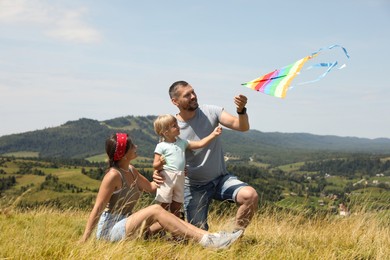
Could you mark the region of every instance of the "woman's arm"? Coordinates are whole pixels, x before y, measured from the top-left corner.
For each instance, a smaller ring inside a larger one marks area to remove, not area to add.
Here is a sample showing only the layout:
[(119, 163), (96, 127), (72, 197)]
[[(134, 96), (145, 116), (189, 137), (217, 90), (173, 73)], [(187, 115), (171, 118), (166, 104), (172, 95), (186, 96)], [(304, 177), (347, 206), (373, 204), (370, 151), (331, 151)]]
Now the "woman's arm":
[(158, 187), (157, 183), (153, 181), (151, 183), (148, 179), (138, 172), (138, 171), (134, 166), (130, 166), (131, 169), (136, 176), (137, 178), (137, 184), (140, 190), (151, 193), (156, 191)]
[(95, 204), (89, 216), (85, 229), (84, 233), (81, 239), (81, 242), (85, 242), (89, 238), (99, 219), (102, 212), (106, 206), (113, 192), (119, 187), (121, 187), (122, 182), (120, 176), (114, 171), (110, 170), (103, 179), (99, 189)]
[(159, 188), (159, 185), (163, 185), (165, 181), (165, 177), (161, 174), (160, 175), (160, 171), (155, 170), (152, 177), (153, 177), (153, 180), (157, 185)]

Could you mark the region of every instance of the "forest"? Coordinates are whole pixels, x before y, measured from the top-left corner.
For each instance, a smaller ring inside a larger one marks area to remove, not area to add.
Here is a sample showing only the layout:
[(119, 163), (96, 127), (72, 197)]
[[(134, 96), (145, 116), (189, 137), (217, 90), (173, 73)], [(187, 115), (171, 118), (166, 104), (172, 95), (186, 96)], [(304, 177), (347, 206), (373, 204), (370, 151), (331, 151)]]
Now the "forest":
[[(272, 205), (278, 208), (306, 209), (313, 211), (333, 212), (340, 203), (352, 204), (358, 202), (363, 196), (368, 197), (370, 207), (377, 209), (388, 208), (390, 197), (389, 187), (390, 179), (390, 140), (382, 138), (378, 139), (370, 139), (351, 137), (323, 136), (301, 133), (294, 134), (286, 133), (267, 133), (252, 129), (243, 133), (225, 129), (221, 140), (223, 144), (228, 170), (255, 188), (260, 196), (260, 205)], [(60, 208), (90, 208), (92, 204), (107, 166), (105, 159), (104, 142), (113, 132), (127, 132), (139, 147), (137, 151), (139, 158), (133, 162), (134, 166), (150, 180), (152, 175), (152, 163), (151, 158), (158, 139), (153, 129), (153, 121), (157, 116), (126, 116), (103, 121), (84, 118), (74, 121), (69, 121), (60, 126), (0, 137), (0, 202), (2, 206), (13, 205), (22, 208), (28, 208), (51, 205)], [(145, 194), (148, 202), (152, 202), (154, 196)]]
[[(227, 161), (228, 170), (255, 188), (260, 196), (260, 205), (272, 205), (276, 207), (305, 208), (314, 211), (333, 212), (340, 203), (351, 204), (359, 193), (372, 198), (371, 208), (376, 210), (389, 209), (390, 187), (390, 158), (359, 156), (351, 156), (347, 158), (327, 159), (275, 166), (254, 161), (249, 162), (239, 159)], [(90, 208), (96, 195), (100, 181), (104, 176), (107, 166), (105, 162), (95, 162), (79, 159), (66, 159), (54, 158), (50, 159), (30, 158), (0, 157), (0, 186), (1, 202), (3, 206), (11, 203), (18, 198), (17, 206), (22, 209), (43, 206), (53, 206), (59, 208), (73, 207), (78, 208)], [(151, 165), (152, 161), (148, 158), (141, 158), (134, 162), (134, 166), (145, 176), (151, 180), (153, 171)], [(153, 195), (145, 194), (150, 204), (153, 199)], [(22, 197), (27, 190), (31, 196)]]

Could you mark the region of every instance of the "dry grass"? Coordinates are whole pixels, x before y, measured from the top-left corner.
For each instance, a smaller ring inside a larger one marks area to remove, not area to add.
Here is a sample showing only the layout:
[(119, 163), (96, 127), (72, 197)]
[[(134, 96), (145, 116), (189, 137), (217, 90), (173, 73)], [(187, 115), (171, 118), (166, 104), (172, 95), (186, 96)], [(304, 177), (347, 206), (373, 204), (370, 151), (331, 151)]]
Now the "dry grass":
[[(139, 240), (125, 241), (118, 243), (110, 243), (93, 239), (84, 244), (79, 244), (78, 241), (82, 234), (88, 213), (81, 211), (60, 211), (48, 209), (42, 209), (26, 212), (9, 211), (0, 213), (0, 259), (151, 259), (281, 259), (389, 259), (390, 253), (390, 233), (389, 212), (371, 213), (362, 211), (347, 217), (340, 217), (336, 216), (307, 218), (302, 214), (295, 214), (270, 210), (257, 214), (243, 237), (228, 249), (217, 251), (205, 249), (198, 245), (190, 242), (182, 243), (158, 239), (147, 241)], [(210, 220), (213, 231), (221, 229), (229, 229), (232, 222), (232, 214), (220, 214), (221, 218), (212, 213)]]

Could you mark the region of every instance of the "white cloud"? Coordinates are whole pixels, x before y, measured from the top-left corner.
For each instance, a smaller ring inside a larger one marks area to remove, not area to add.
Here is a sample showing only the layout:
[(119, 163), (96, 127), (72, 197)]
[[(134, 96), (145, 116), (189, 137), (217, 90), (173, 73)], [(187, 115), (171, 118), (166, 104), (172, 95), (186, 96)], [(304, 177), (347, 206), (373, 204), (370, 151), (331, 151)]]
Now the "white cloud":
[(45, 4), (41, 1), (37, 0), (0, 0), (0, 22), (8, 23), (31, 24), (42, 24), (51, 22), (50, 15), (52, 9), (49, 5)]
[(0, 0), (0, 23), (35, 26), (39, 26), (43, 34), (56, 39), (78, 43), (95, 43), (101, 41), (101, 36), (100, 32), (84, 21), (85, 16), (88, 10), (82, 7), (71, 9), (67, 7), (50, 5), (50, 2), (39, 0)]
[(82, 16), (86, 10), (84, 9), (80, 9), (78, 10), (72, 10), (64, 12), (61, 18), (55, 21), (56, 27), (51, 30), (47, 31), (47, 35), (51, 36), (55, 38), (62, 39), (69, 41), (75, 42), (90, 43), (98, 42), (101, 40), (101, 36), (99, 32), (95, 29), (91, 27), (82, 20)]

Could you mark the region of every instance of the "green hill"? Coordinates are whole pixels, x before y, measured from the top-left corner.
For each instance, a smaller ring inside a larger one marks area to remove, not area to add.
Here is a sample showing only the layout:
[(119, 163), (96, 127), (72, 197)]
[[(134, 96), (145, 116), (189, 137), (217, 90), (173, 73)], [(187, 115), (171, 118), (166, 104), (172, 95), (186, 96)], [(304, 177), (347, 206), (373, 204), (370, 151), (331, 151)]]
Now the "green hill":
[[(43, 158), (53, 157), (58, 158), (85, 158), (105, 153), (104, 148), (104, 140), (113, 133), (120, 131), (128, 132), (139, 146), (138, 152), (139, 156), (151, 157), (158, 139), (153, 129), (153, 122), (157, 116), (128, 116), (102, 121), (83, 118), (75, 121), (70, 121), (57, 127), (48, 128), (24, 133), (8, 135), (0, 137), (0, 155), (29, 155), (33, 154)], [(383, 138), (379, 139), (371, 139), (351, 137), (322, 136), (304, 133), (267, 133), (256, 130), (252, 130), (242, 133), (225, 129), (223, 133), (223, 142), (226, 153), (235, 157), (248, 159), (251, 157), (260, 162), (278, 164), (295, 162), (326, 157), (330, 158), (345, 153), (390, 154), (390, 139)]]
[(5, 136), (0, 137), (0, 154), (20, 152), (37, 152), (40, 157), (79, 158), (83, 158), (104, 153), (104, 142), (108, 136), (119, 131), (128, 133), (140, 144), (139, 155), (153, 154), (149, 152), (154, 148), (157, 138), (153, 132), (152, 123), (155, 117), (138, 117), (128, 116), (100, 122), (96, 120), (82, 118), (76, 121), (70, 121), (60, 126), (46, 129)]

